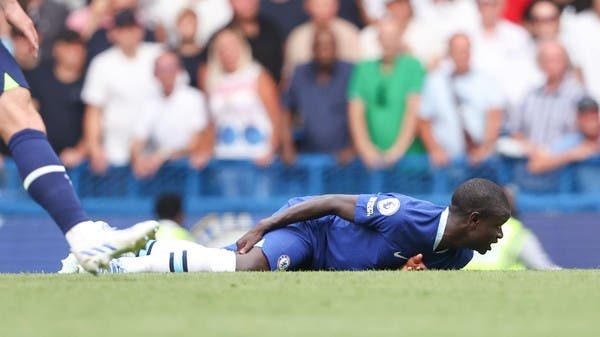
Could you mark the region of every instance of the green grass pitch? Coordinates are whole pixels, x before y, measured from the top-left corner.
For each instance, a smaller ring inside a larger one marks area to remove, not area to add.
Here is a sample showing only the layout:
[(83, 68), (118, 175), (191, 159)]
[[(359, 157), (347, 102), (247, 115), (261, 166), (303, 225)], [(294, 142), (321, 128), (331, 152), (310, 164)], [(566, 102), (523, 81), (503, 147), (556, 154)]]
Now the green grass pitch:
[(327, 336), (545, 336), (600, 336), (600, 271), (565, 270), (548, 272), (474, 272), (470, 271), (384, 272), (353, 272), (259, 273), (102, 275), (98, 277), (87, 275), (0, 275), (0, 335), (8, 337), (123, 336)]

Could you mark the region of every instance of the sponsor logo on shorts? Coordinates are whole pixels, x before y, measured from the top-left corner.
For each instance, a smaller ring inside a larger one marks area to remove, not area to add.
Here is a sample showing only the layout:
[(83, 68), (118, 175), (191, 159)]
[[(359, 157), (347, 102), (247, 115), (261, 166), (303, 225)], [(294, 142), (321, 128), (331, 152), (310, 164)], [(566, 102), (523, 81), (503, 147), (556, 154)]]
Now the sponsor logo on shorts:
[(277, 270), (282, 271), (287, 271), (290, 266), (291, 262), (290, 257), (287, 255), (282, 255), (278, 258), (277, 265)]
[(366, 209), (367, 213), (367, 216), (369, 216), (373, 215), (375, 203), (377, 199), (377, 197), (370, 197), (367, 203)]
[(400, 202), (401, 201), (396, 198), (389, 198), (381, 200), (377, 203), (377, 208), (379, 212), (383, 215), (388, 216), (395, 214), (398, 211), (400, 207)]

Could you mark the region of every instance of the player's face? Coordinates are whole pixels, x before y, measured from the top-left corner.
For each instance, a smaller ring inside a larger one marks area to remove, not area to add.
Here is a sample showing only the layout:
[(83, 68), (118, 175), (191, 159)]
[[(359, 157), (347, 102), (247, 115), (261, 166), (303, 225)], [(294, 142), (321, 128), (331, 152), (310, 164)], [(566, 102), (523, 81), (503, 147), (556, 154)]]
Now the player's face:
[(471, 215), (469, 218), (470, 226), (472, 230), (469, 236), (470, 238), (470, 248), (477, 251), (481, 254), (485, 254), (489, 250), (491, 250), (491, 245), (503, 237), (502, 226), (509, 218), (488, 218), (484, 219), (478, 216)]

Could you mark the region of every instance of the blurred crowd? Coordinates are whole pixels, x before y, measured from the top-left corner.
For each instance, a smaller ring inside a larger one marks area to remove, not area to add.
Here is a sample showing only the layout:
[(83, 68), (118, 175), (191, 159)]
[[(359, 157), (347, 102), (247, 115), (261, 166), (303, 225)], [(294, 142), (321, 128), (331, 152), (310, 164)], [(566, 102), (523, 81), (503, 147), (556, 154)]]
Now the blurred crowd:
[(137, 178), (151, 177), (169, 160), (188, 157), (190, 166), (200, 170), (212, 159), (249, 160), (260, 166), (269, 166), (277, 157), (292, 165), (299, 153), (327, 153), (335, 156), (341, 165), (358, 158), (369, 168), (391, 167), (407, 154), (428, 154), (432, 165), (443, 167), (465, 157), (470, 165), (478, 165), (495, 154), (528, 159), (530, 172), (541, 173), (600, 154), (600, 120), (597, 101), (600, 97), (600, 0), (580, 1), (558, 0), (77, 0), (21, 0), (22, 5), (35, 22), (41, 39), (40, 56), (32, 58), (22, 35), (0, 20), (0, 36), (25, 72), (35, 101), (45, 122), (49, 140), (66, 166), (73, 167), (87, 161), (94, 173), (102, 174), (112, 165), (130, 165)]

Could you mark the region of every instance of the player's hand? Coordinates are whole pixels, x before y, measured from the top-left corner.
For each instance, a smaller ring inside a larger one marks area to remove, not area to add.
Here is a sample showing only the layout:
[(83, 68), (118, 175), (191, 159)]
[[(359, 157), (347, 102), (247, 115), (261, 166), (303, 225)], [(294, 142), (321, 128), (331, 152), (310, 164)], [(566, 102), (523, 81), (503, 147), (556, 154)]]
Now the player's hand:
[(245, 254), (251, 250), (257, 242), (258, 243), (262, 238), (264, 233), (259, 229), (255, 227), (251, 229), (239, 239), (236, 243), (239, 254)]
[(423, 256), (422, 254), (418, 254), (414, 256), (408, 259), (408, 260), (402, 268), (401, 270), (404, 271), (419, 271), (426, 270), (427, 268), (425, 264), (423, 262)]
[(30, 51), (33, 56), (37, 57), (39, 48), (39, 40), (37, 32), (33, 23), (29, 16), (25, 12), (17, 1), (10, 1), (10, 0), (5, 3), (4, 7), (4, 11), (7, 21), (21, 32), (23, 33), (29, 43), (30, 47)]

